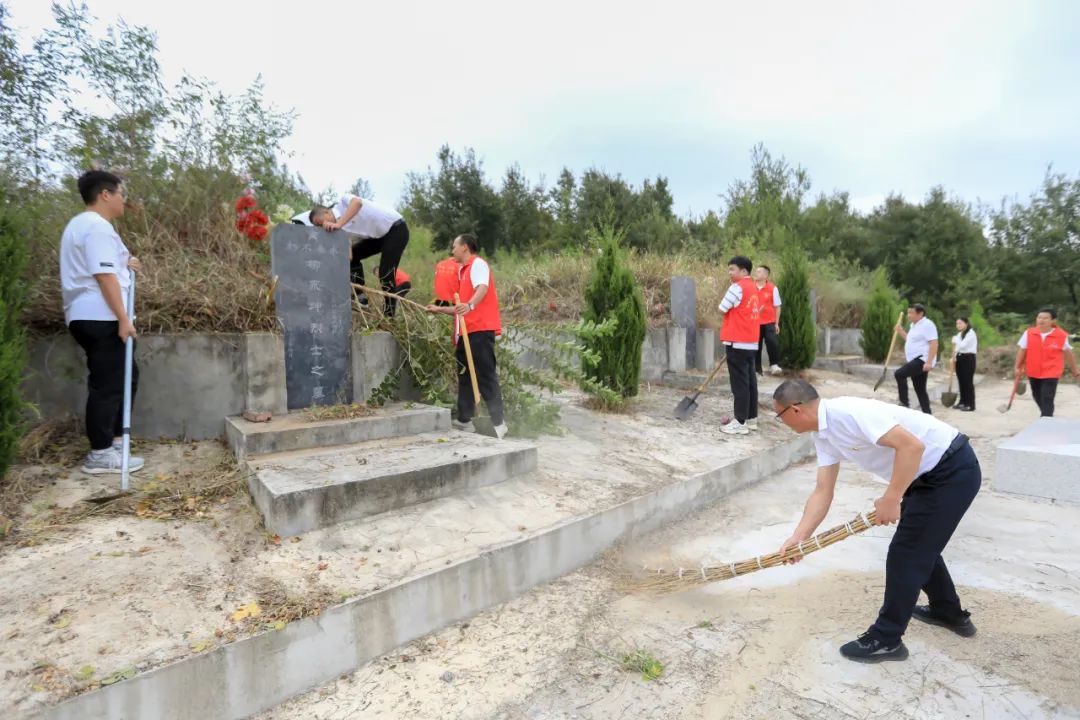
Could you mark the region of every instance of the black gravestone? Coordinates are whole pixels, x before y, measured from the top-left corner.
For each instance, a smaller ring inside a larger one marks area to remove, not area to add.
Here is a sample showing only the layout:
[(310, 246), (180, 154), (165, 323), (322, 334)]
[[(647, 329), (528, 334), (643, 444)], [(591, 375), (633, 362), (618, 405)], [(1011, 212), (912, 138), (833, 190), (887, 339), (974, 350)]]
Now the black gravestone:
[(275, 297), (277, 315), (284, 331), (287, 408), (292, 409), (352, 402), (351, 360), (351, 296), (348, 235), (341, 231), (329, 233), (320, 228), (278, 223), (271, 235), (272, 274), (277, 278)]

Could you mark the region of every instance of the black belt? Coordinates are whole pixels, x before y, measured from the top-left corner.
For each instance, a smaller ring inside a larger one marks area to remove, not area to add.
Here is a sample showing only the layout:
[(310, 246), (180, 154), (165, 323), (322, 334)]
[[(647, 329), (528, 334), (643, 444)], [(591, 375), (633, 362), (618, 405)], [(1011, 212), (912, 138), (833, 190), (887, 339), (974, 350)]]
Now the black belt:
[(957, 353), (958, 356), (974, 356), (977, 354), (975, 353)]

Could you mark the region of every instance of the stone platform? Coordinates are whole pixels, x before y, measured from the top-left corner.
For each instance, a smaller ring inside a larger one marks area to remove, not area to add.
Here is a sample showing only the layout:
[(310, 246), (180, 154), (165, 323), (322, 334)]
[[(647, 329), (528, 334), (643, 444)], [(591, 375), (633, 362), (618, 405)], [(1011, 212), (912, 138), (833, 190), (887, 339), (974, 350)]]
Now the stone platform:
[(994, 488), (1002, 491), (1056, 500), (1080, 503), (1080, 420), (1065, 418), (1040, 418), (998, 447)]

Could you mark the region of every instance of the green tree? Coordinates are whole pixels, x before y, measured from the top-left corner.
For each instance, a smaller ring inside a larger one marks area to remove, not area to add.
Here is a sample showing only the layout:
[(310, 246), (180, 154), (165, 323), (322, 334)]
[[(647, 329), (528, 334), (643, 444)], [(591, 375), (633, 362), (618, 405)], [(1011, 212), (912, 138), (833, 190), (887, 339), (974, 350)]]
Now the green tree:
[(807, 172), (801, 167), (793, 167), (783, 158), (774, 158), (762, 144), (758, 144), (751, 152), (751, 176), (749, 180), (738, 180), (731, 184), (726, 195), (727, 209), (724, 222), (725, 233), (732, 244), (742, 239), (749, 239), (759, 248), (780, 251), (785, 245), (785, 240), (798, 230), (804, 197), (810, 187), (810, 180)]
[(999, 331), (992, 326), (986, 317), (982, 304), (978, 301), (972, 302), (972, 304), (967, 316), (978, 339), (978, 342), (981, 347), (991, 347), (1000, 346), (1007, 343)]
[(864, 356), (873, 362), (881, 363), (885, 361), (899, 312), (899, 304), (896, 291), (889, 285), (887, 275), (883, 268), (878, 268), (873, 274), (873, 284), (860, 327), (862, 331), (861, 344)]
[(26, 360), (26, 337), (20, 318), (24, 306), (26, 286), (22, 279), (28, 256), (24, 229), (17, 222), (6, 190), (0, 190), (0, 277), (0, 481), (4, 478), (15, 458), (25, 416), (26, 405), (19, 392)]
[(547, 193), (541, 185), (531, 186), (516, 164), (507, 169), (499, 195), (499, 206), (501, 223), (498, 242), (499, 247), (508, 249), (525, 250), (535, 248), (550, 234), (553, 221), (551, 215), (546, 206)]
[(429, 227), (433, 230), (432, 248), (441, 252), (448, 249), (454, 237), (463, 233), (472, 233), (483, 241), (489, 252), (497, 251), (502, 222), (499, 197), (486, 178), (482, 163), (476, 156), (475, 151), (468, 147), (460, 157), (445, 144), (438, 152), (438, 171), (429, 168), (426, 174), (410, 173), (407, 178), (405, 206), (421, 224)]
[(781, 274), (777, 284), (784, 304), (779, 335), (784, 366), (788, 369), (801, 370), (810, 368), (815, 361), (817, 340), (810, 300), (810, 287), (805, 253), (794, 243), (790, 243), (781, 260)]
[(641, 351), (646, 332), (644, 302), (641, 290), (627, 264), (621, 245), (623, 237), (613, 226), (605, 225), (595, 233), (600, 252), (585, 291), (585, 307), (582, 318), (587, 323), (601, 324), (613, 317), (616, 323), (614, 330), (610, 335), (599, 335), (586, 339), (586, 347), (596, 355), (583, 357), (584, 376), (619, 393), (624, 399), (638, 394), (641, 363)]

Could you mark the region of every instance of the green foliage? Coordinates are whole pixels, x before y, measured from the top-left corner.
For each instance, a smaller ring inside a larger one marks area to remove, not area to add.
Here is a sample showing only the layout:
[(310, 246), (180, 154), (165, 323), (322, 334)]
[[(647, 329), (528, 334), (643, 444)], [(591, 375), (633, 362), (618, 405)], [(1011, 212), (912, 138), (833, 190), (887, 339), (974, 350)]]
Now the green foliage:
[(781, 275), (777, 283), (783, 303), (779, 335), (783, 364), (786, 369), (803, 370), (812, 367), (816, 356), (816, 329), (814, 325), (810, 300), (810, 288), (805, 254), (796, 246), (792, 246), (783, 254)]
[(862, 335), (861, 344), (864, 356), (875, 363), (885, 362), (899, 313), (899, 302), (895, 290), (889, 285), (887, 274), (882, 267), (874, 272), (872, 289), (861, 324)]
[(967, 316), (971, 323), (972, 328), (975, 332), (981, 347), (994, 347), (1006, 344), (1006, 341), (998, 330), (993, 327), (986, 317), (982, 305), (979, 301), (972, 302), (972, 304)]
[(434, 231), (432, 241), (434, 249), (447, 251), (456, 236), (465, 233), (474, 233), (489, 254), (498, 249), (501, 226), (500, 203), (498, 195), (488, 182), (481, 162), (472, 149), (467, 149), (461, 157), (457, 155), (445, 144), (438, 152), (438, 171), (428, 169), (426, 173), (409, 173), (407, 180), (405, 206), (420, 224), (426, 225)]
[(600, 252), (585, 291), (585, 306), (582, 318), (587, 322), (602, 323), (610, 319), (615, 322), (614, 333), (589, 338), (586, 344), (595, 354), (583, 358), (585, 374), (592, 381), (611, 388), (625, 398), (638, 395), (641, 364), (641, 349), (646, 335), (644, 301), (636, 280), (626, 264), (624, 252), (621, 247), (623, 234), (609, 225), (598, 230), (595, 235)]
[(19, 321), (25, 299), (25, 285), (22, 278), (28, 258), (25, 229), (21, 225), (6, 191), (0, 189), (0, 273), (0, 481), (4, 476), (15, 458), (24, 423), (27, 406), (20, 393), (23, 371), (25, 366), (27, 345), (25, 332)]

